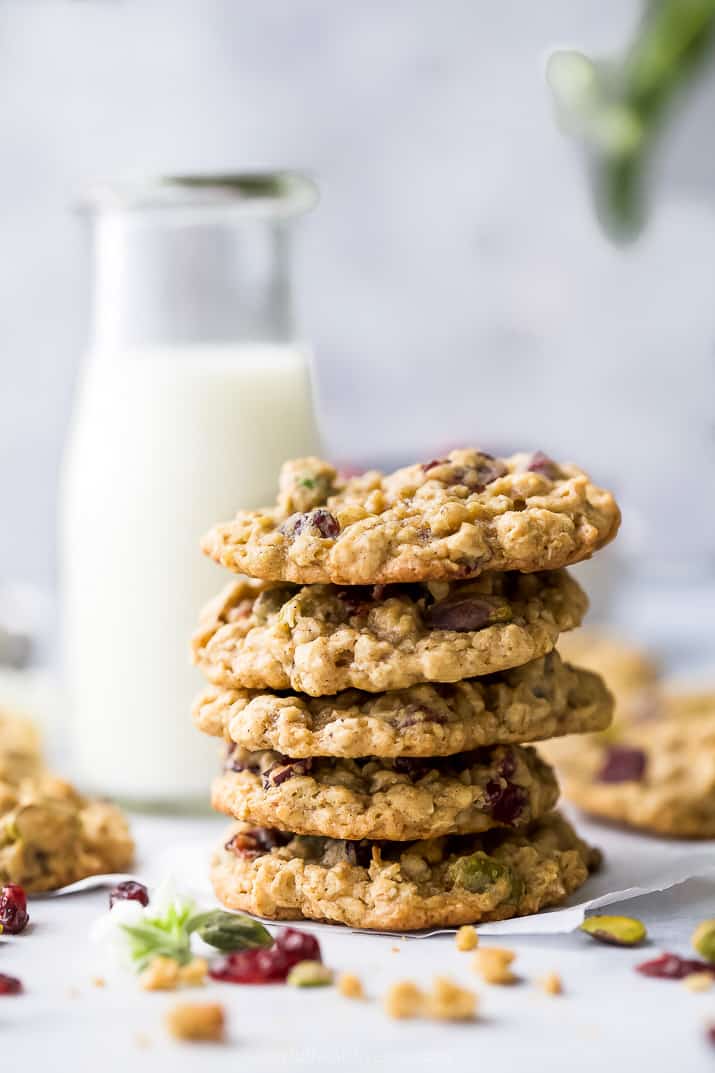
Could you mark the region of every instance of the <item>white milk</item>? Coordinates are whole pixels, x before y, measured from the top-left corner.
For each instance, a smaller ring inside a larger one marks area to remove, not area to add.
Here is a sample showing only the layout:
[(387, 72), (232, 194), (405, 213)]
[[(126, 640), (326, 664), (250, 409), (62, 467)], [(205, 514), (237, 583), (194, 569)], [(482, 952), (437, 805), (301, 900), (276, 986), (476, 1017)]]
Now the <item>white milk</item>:
[(203, 603), (231, 579), (199, 553), (199, 537), (214, 522), (231, 518), (238, 508), (261, 506), (274, 500), (279, 467), (285, 459), (317, 451), (308, 357), (295, 346), (250, 344), (156, 347), (89, 355), (65, 462), (61, 504), (64, 634), (74, 756), (83, 786), (135, 802), (182, 802), (203, 797), (217, 766), (217, 745), (196, 732), (190, 717), (191, 701), (203, 681), (189, 663), (189, 640)]

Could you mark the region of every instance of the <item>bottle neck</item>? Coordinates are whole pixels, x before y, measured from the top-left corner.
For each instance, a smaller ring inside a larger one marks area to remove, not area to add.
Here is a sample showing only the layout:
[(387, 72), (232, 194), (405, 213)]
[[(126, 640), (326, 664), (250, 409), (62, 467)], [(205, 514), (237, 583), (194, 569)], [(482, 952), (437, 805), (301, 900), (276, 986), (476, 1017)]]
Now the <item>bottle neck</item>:
[(94, 291), (91, 322), (91, 347), (101, 350), (202, 343), (287, 341), (294, 338), (290, 255), (292, 235), (290, 220), (262, 217), (234, 218), (212, 214), (159, 212), (100, 212), (95, 219), (93, 237), (94, 267)]

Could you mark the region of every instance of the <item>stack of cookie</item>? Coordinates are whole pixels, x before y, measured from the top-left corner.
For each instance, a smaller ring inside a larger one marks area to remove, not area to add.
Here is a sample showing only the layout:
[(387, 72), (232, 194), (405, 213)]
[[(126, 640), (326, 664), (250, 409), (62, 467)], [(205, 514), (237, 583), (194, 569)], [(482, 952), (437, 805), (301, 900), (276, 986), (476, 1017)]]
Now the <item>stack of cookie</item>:
[(615, 536), (620, 516), (614, 499), (573, 466), (560, 466), (540, 454), (497, 459), (475, 450), (459, 450), (431, 463), (344, 480), (325, 462), (309, 458), (284, 465), (276, 509), (241, 514), (207, 534), (203, 550), (228, 569), (242, 575), (205, 610), (193, 643), (194, 658), (212, 684), (195, 704), (194, 717), (200, 730), (227, 739), (227, 761), (213, 788), (213, 806), (239, 821), (213, 861), (212, 876), (217, 895), (228, 906), (276, 919), (310, 918), (375, 929), (414, 929), (517, 916), (559, 902), (584, 882), (598, 857), (553, 810), (559, 793), (553, 771), (527, 742), (606, 728), (611, 718), (612, 700), (599, 675), (567, 665), (554, 650), (560, 632), (580, 625), (587, 597), (562, 567), (586, 558)]

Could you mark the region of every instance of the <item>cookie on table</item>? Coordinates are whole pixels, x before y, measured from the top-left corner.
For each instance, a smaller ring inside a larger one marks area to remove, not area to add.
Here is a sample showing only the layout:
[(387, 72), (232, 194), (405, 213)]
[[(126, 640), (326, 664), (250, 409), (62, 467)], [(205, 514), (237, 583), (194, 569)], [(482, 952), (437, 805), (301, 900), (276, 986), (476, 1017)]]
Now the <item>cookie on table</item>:
[(413, 930), (499, 920), (529, 914), (562, 903), (600, 864), (600, 854), (578, 838), (572, 827), (555, 812), (522, 831), (494, 830), (482, 835), (455, 836), (408, 843), (355, 842), (300, 836), (238, 823), (212, 861), (212, 880), (217, 897), (230, 909), (245, 910), (270, 919), (310, 919), (345, 924), (357, 928), (381, 930)]
[(275, 827), (305, 835), (330, 835), (337, 838), (402, 840), (437, 837), (450, 833), (476, 833), (500, 826), (522, 827), (553, 809), (560, 793), (552, 770), (531, 747), (494, 746), (441, 758), (316, 758), (290, 759), (273, 751), (251, 752), (235, 745), (227, 757), (225, 772), (213, 781), (212, 806), (218, 811), (258, 826)]
[(312, 583), (369, 584), (476, 576), (485, 571), (556, 569), (585, 559), (615, 537), (621, 518), (612, 494), (595, 486), (583, 472), (573, 465), (556, 463), (539, 452), (500, 459), (473, 449), (452, 451), (444, 458), (403, 468), (386, 476), (377, 471), (342, 480), (330, 464), (312, 457), (287, 462), (281, 471), (277, 507), (258, 511), (240, 511), (232, 521), (214, 526), (201, 542), (204, 552), (231, 571), (265, 579)]
[(0, 708), (0, 782), (17, 785), (22, 779), (40, 774), (44, 768), (40, 735), (30, 719), (7, 709)]
[(640, 647), (624, 640), (613, 634), (590, 627), (582, 627), (560, 638), (558, 647), (563, 658), (602, 676), (616, 701), (617, 716), (622, 713), (626, 718), (630, 707), (635, 711), (641, 706), (648, 707), (649, 695), (657, 688), (660, 671), (654, 659)]
[(525, 665), (488, 676), (448, 684), (421, 684), (379, 695), (349, 689), (334, 696), (315, 698), (299, 694), (280, 694), (208, 687), (196, 700), (193, 710), (194, 723), (202, 732), (232, 741), (248, 750), (274, 750), (295, 758), (318, 756), (355, 757), (373, 756), (396, 757), (440, 756), (463, 752), (485, 745), (531, 742), (563, 735), (605, 730), (611, 721), (612, 699), (599, 675), (565, 664), (555, 651)]
[(206, 607), (193, 640), (194, 660), (213, 684), (252, 689), (293, 689), (313, 696), (332, 695), (350, 687), (372, 692), (405, 688), (420, 682), (452, 682), (521, 665), (552, 650), (561, 632), (578, 626), (587, 608), (587, 599), (577, 582), (563, 570), (539, 574), (497, 573), (466, 581), (342, 588), (330, 585), (297, 586), (237, 580)]
[(31, 893), (52, 890), (90, 875), (125, 871), (132, 864), (134, 845), (125, 818), (118, 808), (106, 802), (85, 799), (70, 784), (49, 775), (25, 780), (17, 787), (0, 784), (0, 883), (18, 883)]
[(715, 838), (715, 694), (710, 693), (652, 694), (650, 708), (639, 710), (638, 716), (620, 720), (604, 740), (595, 735), (582, 739), (567, 739), (549, 745), (549, 757), (557, 762), (565, 796), (589, 814), (636, 828), (668, 836), (687, 838)]

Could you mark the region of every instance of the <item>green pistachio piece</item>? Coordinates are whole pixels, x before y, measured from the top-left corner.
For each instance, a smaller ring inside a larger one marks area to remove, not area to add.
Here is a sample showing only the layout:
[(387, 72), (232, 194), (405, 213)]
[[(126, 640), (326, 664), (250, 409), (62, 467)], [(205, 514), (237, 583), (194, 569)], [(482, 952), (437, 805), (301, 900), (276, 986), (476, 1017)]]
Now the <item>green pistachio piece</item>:
[(273, 946), (273, 937), (261, 923), (245, 915), (217, 910), (195, 916), (188, 922), (188, 930), (197, 934), (207, 944), (225, 952), (261, 947)]
[(333, 981), (333, 972), (320, 962), (307, 960), (298, 963), (290, 970), (286, 979), (287, 984), (298, 987), (311, 987), (330, 986)]
[(506, 882), (511, 890), (514, 885), (514, 877), (510, 868), (490, 857), (482, 851), (478, 851), (468, 856), (461, 857), (450, 864), (447, 871), (448, 877), (454, 886), (459, 886), (473, 893), (481, 893), (501, 882)]
[(623, 916), (593, 916), (586, 919), (579, 928), (596, 940), (606, 944), (628, 947), (639, 944), (646, 938), (647, 932), (643, 923), (636, 919)]
[(709, 919), (700, 923), (693, 933), (691, 942), (693, 947), (699, 955), (709, 962), (715, 963), (715, 919)]

